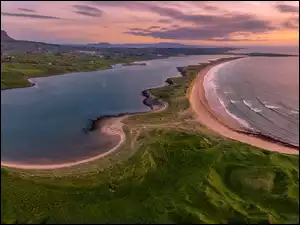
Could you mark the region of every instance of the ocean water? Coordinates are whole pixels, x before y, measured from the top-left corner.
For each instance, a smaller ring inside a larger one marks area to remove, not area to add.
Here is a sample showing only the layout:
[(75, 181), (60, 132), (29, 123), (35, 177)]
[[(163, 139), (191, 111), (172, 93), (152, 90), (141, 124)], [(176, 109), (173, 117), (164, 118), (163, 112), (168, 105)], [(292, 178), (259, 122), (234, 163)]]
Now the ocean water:
[(238, 50), (234, 50), (231, 52), (240, 53), (249, 53), (253, 52), (268, 53), (277, 53), (286, 54), (299, 55), (299, 46), (248, 46)]
[(260, 133), (277, 140), (297, 146), (299, 146), (299, 57), (247, 57), (222, 64), (212, 69), (205, 79), (206, 94), (213, 110), (223, 119), (228, 120), (238, 128)]
[(119, 137), (109, 138), (97, 131), (87, 133), (82, 130), (87, 127), (90, 119), (95, 119), (102, 115), (115, 114), (127, 112), (137, 112), (150, 111), (142, 102), (144, 98), (140, 93), (145, 89), (163, 85), (165, 80), (169, 77), (179, 76), (176, 66), (184, 66), (204, 62), (226, 56), (199, 56), (177, 57), (147, 61), (147, 66), (133, 66), (123, 67), (117, 66), (113, 69), (101, 71), (78, 73), (31, 79), (36, 85), (32, 87), (1, 91), (1, 161), (8, 162), (34, 164), (52, 164), (76, 161), (95, 156), (104, 152), (114, 145)]

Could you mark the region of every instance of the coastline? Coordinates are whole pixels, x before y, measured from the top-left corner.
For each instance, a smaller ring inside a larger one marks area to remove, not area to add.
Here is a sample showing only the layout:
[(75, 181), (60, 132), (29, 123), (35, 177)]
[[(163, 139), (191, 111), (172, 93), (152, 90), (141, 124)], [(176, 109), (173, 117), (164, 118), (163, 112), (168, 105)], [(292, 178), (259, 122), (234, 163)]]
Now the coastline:
[[(126, 140), (126, 136), (123, 130), (123, 125), (122, 120), (126, 118), (131, 115), (135, 115), (137, 114), (144, 113), (146, 112), (141, 112), (125, 113), (127, 112), (113, 115), (104, 115), (99, 117), (94, 120), (90, 119), (91, 122), (89, 128), (83, 128), (83, 132), (89, 132), (98, 129), (108, 135), (116, 135), (120, 136), (120, 141), (112, 148), (105, 152), (90, 158), (73, 162), (46, 165), (38, 164), (22, 164), (10, 162), (5, 162), (1, 161), (1, 166), (10, 168), (21, 169), (29, 169), (33, 170), (48, 169), (57, 169), (75, 166), (81, 164), (87, 163), (104, 157), (110, 154), (120, 148)], [(156, 98), (151, 92), (151, 88), (150, 88), (140, 92), (145, 98), (143, 101), (144, 104), (150, 108), (150, 112), (154, 113), (163, 111), (168, 108), (168, 103)], [(174, 84), (169, 78), (165, 81), (168, 87)], [(36, 84), (32, 83), (33, 87)], [(162, 87), (160, 86), (155, 88)]]
[[(206, 99), (203, 85), (204, 77), (210, 69), (219, 64), (243, 57), (232, 57), (223, 59), (221, 61), (215, 60), (209, 61), (205, 67), (199, 72), (197, 76), (192, 82), (188, 88), (187, 97), (190, 102), (190, 107), (197, 108), (196, 113), (200, 112), (200, 118), (196, 118), (204, 125), (205, 125), (212, 130), (226, 137), (271, 151), (289, 154), (299, 154), (297, 150), (289, 147), (280, 145), (276, 143), (264, 140), (262, 136), (258, 135), (258, 137), (250, 136), (255, 134), (244, 133), (240, 131), (232, 129), (225, 124), (220, 118), (216, 117), (210, 108)], [(30, 164), (6, 163), (1, 161), (1, 166), (19, 169), (56, 169), (70, 167), (90, 162), (104, 157), (120, 148), (126, 140), (126, 136), (123, 130), (123, 125), (122, 120), (131, 115), (140, 114), (146, 112), (135, 112), (131, 113), (122, 113), (114, 115), (103, 115), (91, 121), (91, 125), (83, 131), (88, 132), (97, 129), (99, 129), (109, 135), (120, 135), (120, 141), (112, 148), (105, 152), (90, 158), (73, 162), (64, 163), (47, 165), (35, 164)], [(158, 98), (151, 93), (151, 88), (145, 90), (141, 93), (145, 98), (142, 102), (151, 109), (150, 112), (159, 112), (168, 108), (168, 103)], [(166, 80), (167, 86), (175, 85), (171, 77)], [(177, 69), (183, 77), (187, 76), (181, 67), (177, 67)], [(201, 91), (201, 101), (198, 100), (199, 97), (197, 89)], [(200, 111), (197, 109), (200, 103)], [(158, 86), (157, 89), (164, 86)]]
[[(148, 64), (144, 63), (139, 63), (139, 61), (135, 61), (131, 63), (137, 62), (137, 64), (126, 63), (122, 63), (110, 64), (107, 68), (99, 69), (88, 71), (76, 71), (59, 74), (48, 74), (50, 75), (32, 77), (29, 78), (25, 76), (26, 81), (28, 81), (28, 85), (27, 86), (13, 87), (1, 88), (1, 91), (9, 90), (14, 89), (26, 88), (30, 88), (36, 86), (36, 83), (33, 82), (32, 79), (37, 78), (44, 78), (54, 76), (59, 76), (66, 75), (74, 73), (80, 73), (91, 72), (104, 71), (102, 70), (117, 69), (113, 67), (120, 64), (122, 67), (129, 66), (145, 66)], [(146, 60), (142, 60), (140, 61), (144, 61)], [(152, 60), (151, 58), (150, 60)]]
[(221, 134), (221, 135), (231, 139), (249, 144), (253, 146), (261, 148), (269, 151), (282, 153), (287, 154), (293, 154), (298, 155), (299, 151), (294, 148), (296, 147), (288, 146), (284, 146), (283, 143), (279, 144), (269, 140), (267, 142), (266, 138), (259, 134), (258, 135), (252, 134), (246, 132), (242, 132), (232, 129), (217, 117), (210, 107), (207, 100), (205, 96), (204, 82), (204, 78), (209, 71), (216, 66), (229, 61), (237, 59), (235, 58), (231, 58), (221, 62), (213, 62), (200, 71), (195, 79), (192, 83), (189, 93), (189, 99), (191, 107), (195, 113), (197, 120), (201, 123), (217, 133)]
[(74, 162), (57, 164), (46, 165), (36, 164), (28, 164), (6, 163), (1, 161), (1, 166), (14, 168), (21, 169), (56, 169), (74, 166), (77, 165), (90, 162), (103, 157), (113, 152), (119, 148), (124, 142), (126, 139), (125, 134), (123, 131), (123, 124), (121, 121), (127, 116), (121, 116), (121, 117), (106, 119), (106, 120), (101, 128), (100, 127), (101, 132), (103, 132), (109, 135), (119, 135), (120, 137), (120, 141), (113, 148), (106, 152), (90, 158)]

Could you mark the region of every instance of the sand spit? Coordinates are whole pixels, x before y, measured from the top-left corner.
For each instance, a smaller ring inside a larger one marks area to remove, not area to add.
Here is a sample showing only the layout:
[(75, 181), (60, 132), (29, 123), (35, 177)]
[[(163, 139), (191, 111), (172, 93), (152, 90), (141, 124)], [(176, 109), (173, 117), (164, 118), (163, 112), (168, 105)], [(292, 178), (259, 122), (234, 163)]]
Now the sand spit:
[(103, 123), (102, 128), (101, 126), (100, 131), (108, 135), (119, 135), (120, 139), (119, 143), (107, 152), (97, 155), (97, 156), (82, 160), (74, 162), (58, 164), (49, 165), (27, 164), (21, 164), (5, 162), (1, 162), (1, 166), (17, 168), (22, 169), (55, 169), (74, 166), (77, 165), (90, 162), (97, 159), (101, 158), (111, 153), (117, 149), (124, 143), (125, 139), (125, 134), (123, 131), (123, 124), (121, 121), (127, 116), (122, 116), (124, 117), (117, 117), (106, 119)]

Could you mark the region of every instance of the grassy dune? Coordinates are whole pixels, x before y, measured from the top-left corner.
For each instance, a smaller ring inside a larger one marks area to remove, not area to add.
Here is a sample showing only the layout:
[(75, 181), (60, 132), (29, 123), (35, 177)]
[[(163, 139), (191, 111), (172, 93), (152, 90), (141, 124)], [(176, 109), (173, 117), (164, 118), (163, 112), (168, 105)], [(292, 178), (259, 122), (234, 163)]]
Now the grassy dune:
[(269, 152), (218, 136), (195, 122), (186, 97), (187, 88), (199, 70), (205, 65), (186, 67), (188, 77), (171, 78), (176, 83), (168, 87), (152, 89), (153, 94), (169, 103), (169, 109), (158, 113), (147, 113), (128, 117), (124, 122), (127, 140), (120, 150), (109, 156), (84, 165), (55, 170), (42, 170), (32, 171), (1, 168), (1, 217), (3, 223), (139, 223), (289, 223), (299, 223), (299, 157)]

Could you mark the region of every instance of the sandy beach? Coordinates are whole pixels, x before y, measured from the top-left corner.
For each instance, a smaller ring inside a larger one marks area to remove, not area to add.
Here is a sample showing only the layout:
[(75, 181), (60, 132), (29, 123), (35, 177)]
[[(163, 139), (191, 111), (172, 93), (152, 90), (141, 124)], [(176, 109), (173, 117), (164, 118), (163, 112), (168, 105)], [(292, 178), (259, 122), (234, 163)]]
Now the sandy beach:
[[(298, 155), (299, 151), (293, 148), (288, 147), (275, 143), (264, 140), (257, 137), (251, 136), (241, 133), (235, 131), (231, 129), (220, 121), (220, 119), (216, 117), (214, 113), (210, 108), (207, 101), (205, 96), (205, 92), (203, 84), (205, 75), (210, 71), (213, 67), (225, 62), (213, 62), (209, 65), (200, 71), (196, 78), (193, 82), (189, 94), (189, 101), (198, 121), (212, 130), (228, 138), (249, 144), (253, 146), (261, 148), (269, 151), (282, 153), (289, 154), (293, 154)], [(235, 59), (230, 59), (225, 61), (227, 62)]]

